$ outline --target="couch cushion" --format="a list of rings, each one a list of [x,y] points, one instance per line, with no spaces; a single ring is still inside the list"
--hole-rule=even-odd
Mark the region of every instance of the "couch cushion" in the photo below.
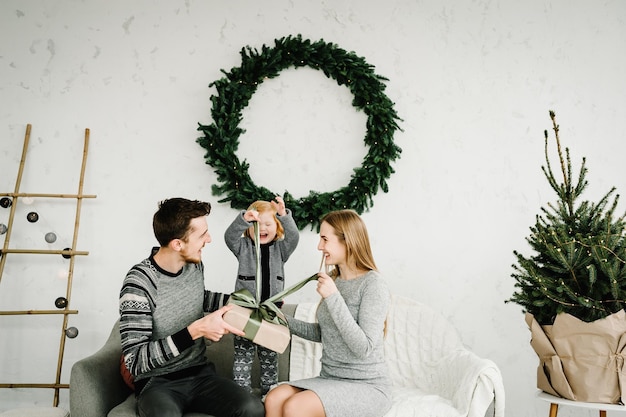
[[[136,404],[134,392],[123,402],[117,406],[112,409],[107,415],[107,417],[136,417],[137,415],[135,409]]]
[[[418,417],[427,417],[431,416],[444,417],[460,417],[461,413],[454,407],[450,401],[437,395],[429,394],[418,389],[414,388],[394,387],[392,390],[392,396],[393,400],[392,407],[384,417],[403,417],[407,416]]]
[[[388,331],[385,340],[385,354],[392,378],[394,386],[427,389],[433,392],[432,382],[430,378],[437,363],[449,353],[463,348],[462,343],[455,329],[444,317],[434,310],[413,300],[397,295],[392,295],[392,303],[387,320],[387,327]]]

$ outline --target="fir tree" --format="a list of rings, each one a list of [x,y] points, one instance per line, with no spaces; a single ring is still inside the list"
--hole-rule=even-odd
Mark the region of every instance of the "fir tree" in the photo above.
[[[577,183],[573,178],[569,150],[565,149],[565,161],[562,153],[558,126],[555,119],[555,112],[550,112],[563,181],[559,184],[550,165],[548,154],[549,132],[544,130],[546,166],[541,167],[551,187],[559,197],[556,204],[548,203],[547,208],[542,207],[530,235],[526,239],[535,254],[527,258],[516,250],[517,265],[513,264],[516,291],[508,301],[521,305],[526,312],[531,313],[541,325],[552,324],[556,315],[562,312],[568,313],[584,321],[589,322],[605,317],[626,307],[626,252],[625,215],[615,219],[615,213],[619,198],[614,187],[596,204],[588,201],[576,202],[587,186],[585,161],[583,157]]]

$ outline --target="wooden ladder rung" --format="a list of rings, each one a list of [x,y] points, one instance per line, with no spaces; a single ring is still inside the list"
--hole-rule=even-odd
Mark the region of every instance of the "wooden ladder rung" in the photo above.
[[[48,315],[69,314],[78,314],[78,310],[20,310],[22,311],[16,310],[8,310],[4,311],[0,311],[0,315]]]
[[[87,251],[77,251],[68,249],[66,250],[49,250],[27,249],[0,249],[0,253],[11,254],[9,253],[18,254],[56,254],[72,256],[75,255],[87,255],[90,253]]]
[[[65,389],[69,388],[69,384],[53,383],[0,383],[0,388],[48,388]]]
[[[41,198],[68,198],[72,199],[83,198],[96,198],[96,195],[72,194],[60,194],[38,193],[0,193],[0,196],[19,197],[25,197],[32,198],[36,197]]]

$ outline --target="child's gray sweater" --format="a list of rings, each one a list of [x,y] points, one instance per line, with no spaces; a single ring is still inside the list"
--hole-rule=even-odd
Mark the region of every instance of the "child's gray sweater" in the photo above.
[[[245,211],[241,211],[226,230],[224,236],[226,244],[237,258],[239,263],[235,291],[246,287],[254,296],[256,293],[256,252],[253,239],[243,236],[243,232],[254,224],[246,221],[243,217]],[[299,241],[299,231],[290,211],[288,208],[285,216],[277,216],[284,229],[284,238],[273,242],[269,247],[269,256],[270,288],[269,297],[283,290],[285,281],[284,264],[296,248]]]

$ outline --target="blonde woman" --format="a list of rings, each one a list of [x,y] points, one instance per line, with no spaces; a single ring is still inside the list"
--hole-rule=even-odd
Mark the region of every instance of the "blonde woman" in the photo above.
[[[265,399],[266,417],[344,417],[348,416],[371,417],[382,417],[391,407],[391,385],[385,360],[383,346],[385,322],[390,300],[390,296],[386,283],[378,271],[373,258],[366,226],[359,215],[351,210],[332,211],[322,218],[318,248],[323,253],[326,265],[334,267],[330,273],[320,272],[318,276],[317,291],[322,298],[317,313],[317,323],[308,323],[288,317],[289,328],[292,333],[306,339],[322,343],[321,372],[318,377],[295,381],[290,381],[271,390]]]

